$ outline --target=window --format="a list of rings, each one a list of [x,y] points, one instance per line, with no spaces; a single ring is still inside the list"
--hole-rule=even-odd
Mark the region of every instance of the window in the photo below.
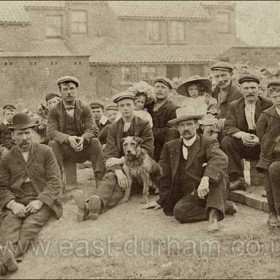
[[[228,33],[230,32],[229,17],[229,13],[218,13],[217,15],[218,31],[220,33]]]
[[[62,15],[47,15],[46,18],[46,36],[49,37],[61,37],[62,35]]]
[[[184,22],[177,21],[173,21],[172,23],[171,21],[171,41],[183,41],[185,40],[184,29]]]
[[[122,82],[136,82],[138,80],[137,73],[137,68],[134,66],[123,66],[121,69],[122,78]]]
[[[71,14],[71,31],[72,33],[81,34],[87,33],[87,15],[86,11],[72,11]]]
[[[156,67],[150,66],[142,66],[141,69],[141,80],[146,81],[146,82],[151,84],[153,80],[156,76]]]
[[[146,36],[149,42],[150,41],[159,41],[161,40],[160,27],[160,22],[158,21],[147,21],[146,24]]]

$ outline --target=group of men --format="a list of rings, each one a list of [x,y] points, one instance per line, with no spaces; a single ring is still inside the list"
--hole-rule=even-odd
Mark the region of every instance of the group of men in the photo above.
[[[75,195],[75,201],[78,210],[77,215],[79,221],[97,219],[100,214],[117,205],[124,195],[129,182],[122,168],[124,161],[124,154],[121,139],[128,136],[133,136],[141,138],[140,146],[161,165],[162,175],[159,186],[159,200],[144,205],[143,209],[162,208],[165,215],[173,215],[180,223],[187,223],[208,220],[208,231],[213,232],[219,230],[218,221],[222,220],[226,213],[231,214],[235,212],[234,206],[226,202],[227,190],[246,189],[243,173],[242,159],[260,159],[258,169],[264,172],[267,180],[266,187],[270,213],[268,223],[272,226],[279,226],[280,196],[280,125],[280,81],[275,80],[268,84],[272,101],[258,96],[259,77],[248,73],[239,79],[239,87],[232,82],[233,66],[224,62],[218,62],[211,67],[217,83],[213,96],[217,101],[219,112],[219,121],[223,129],[218,139],[206,137],[198,133],[199,121],[204,114],[190,106],[179,108],[169,98],[173,83],[166,77],[157,77],[153,83],[156,100],[147,107],[153,121],[153,127],[145,120],[135,114],[135,95],[129,91],[121,92],[113,96],[112,102],[106,106],[97,100],[89,106],[82,103],[78,97],[79,80],[75,77],[67,76],[59,78],[57,82],[60,94],[52,93],[46,96],[48,110],[46,123],[35,124],[26,113],[15,113],[16,107],[10,104],[3,108],[4,120],[0,133],[1,145],[7,149],[0,162],[0,273],[4,274],[8,271],[15,271],[30,243],[52,215],[59,219],[62,214],[62,205],[59,198],[62,188],[63,168],[64,162],[68,160],[81,163],[87,160],[91,161],[96,181],[95,194],[87,198],[80,189]],[[33,137],[34,131],[44,134],[44,144],[37,144]],[[141,187],[137,182],[133,182],[132,193],[141,191]],[[107,118],[102,114],[107,111]]]

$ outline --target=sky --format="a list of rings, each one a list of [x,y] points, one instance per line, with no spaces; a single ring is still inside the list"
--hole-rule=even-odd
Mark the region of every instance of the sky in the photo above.
[[[264,46],[280,46],[280,1],[232,1],[236,3],[236,20],[237,36],[249,45]]]

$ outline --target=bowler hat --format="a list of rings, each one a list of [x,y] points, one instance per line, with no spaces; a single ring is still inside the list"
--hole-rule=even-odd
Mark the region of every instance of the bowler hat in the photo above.
[[[258,77],[258,75],[252,73],[250,74],[246,74],[240,77],[238,81],[240,85],[241,84],[245,82],[254,82],[259,84],[260,82],[260,77]]]
[[[161,76],[157,77],[153,80],[153,84],[157,83],[158,82],[165,84],[168,88],[172,89],[173,88],[173,84],[171,80],[165,77],[159,77]]]
[[[212,86],[212,84],[210,80],[206,78],[198,76],[193,76],[189,78],[180,85],[176,90],[180,95],[187,96],[189,97],[188,88],[191,84],[200,84],[204,86],[207,93],[211,92]]]
[[[55,97],[61,98],[61,95],[57,93],[48,93],[45,98],[46,102],[47,102],[51,99]]]
[[[13,105],[11,104],[7,104],[3,106],[3,110],[6,110],[11,109],[16,110],[16,107]]]
[[[230,63],[222,61],[219,61],[217,62],[211,66],[211,69],[212,71],[217,70],[227,70],[231,72],[233,71],[233,67]]]
[[[21,130],[29,128],[32,128],[36,126],[36,124],[32,122],[29,116],[25,113],[18,113],[13,116],[12,121],[13,125],[9,127],[9,129],[14,130]]]
[[[192,119],[199,119],[203,118],[206,114],[207,112],[207,108],[205,108],[202,106],[199,108],[197,108],[193,106],[183,106],[185,107],[178,108],[176,111],[176,118],[171,120],[168,122],[170,125],[174,125],[179,123],[180,122]]]
[[[123,91],[125,92],[121,92],[117,94],[116,94],[112,97],[112,101],[115,103],[117,103],[121,100],[126,99],[130,99],[135,100],[135,95],[132,93],[128,91]]]
[[[90,102],[90,107],[91,109],[98,108],[102,108],[103,111],[104,109],[104,103],[98,100],[93,101],[91,104]]]
[[[273,86],[280,86],[280,80],[278,79],[273,80],[269,81],[267,87],[269,88]]]
[[[62,77],[61,77],[57,80],[57,84],[58,86],[63,83],[67,83],[72,82],[77,86],[75,87],[79,87],[80,83],[78,79],[72,76],[64,76]]]

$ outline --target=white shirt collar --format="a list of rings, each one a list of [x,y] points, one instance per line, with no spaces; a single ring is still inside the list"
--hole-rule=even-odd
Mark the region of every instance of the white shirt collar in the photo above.
[[[5,119],[3,119],[3,123],[4,125],[8,125],[9,124],[7,120]]]
[[[279,116],[280,116],[280,109],[279,108],[275,106],[275,108]]]
[[[104,115],[102,115],[100,121],[99,119],[99,123],[102,123],[100,124],[105,125],[108,120],[106,116]]]
[[[197,137],[197,135],[194,136],[194,137],[188,140],[184,139],[183,138],[183,143],[187,146],[189,147],[192,146],[195,141]]]

